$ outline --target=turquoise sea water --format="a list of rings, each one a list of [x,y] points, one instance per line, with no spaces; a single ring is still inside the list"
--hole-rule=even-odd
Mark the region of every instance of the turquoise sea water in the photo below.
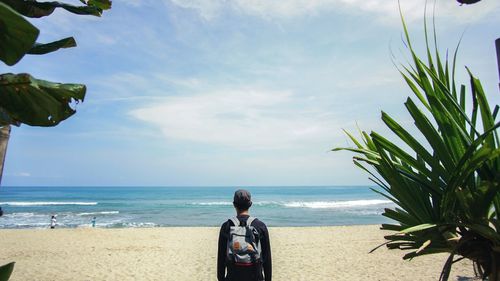
[[[235,213],[232,204],[232,195],[237,188],[231,187],[0,187],[0,204],[5,214],[0,219],[0,228],[44,228],[49,226],[51,215],[57,215],[58,227],[89,227],[94,216],[96,217],[96,227],[146,227],[169,226],[218,226]],[[394,206],[391,202],[364,186],[334,186],[330,187],[243,187],[252,193],[253,205],[250,210],[252,215],[261,219],[269,226],[319,226],[377,224],[389,221],[380,215],[384,208]]]

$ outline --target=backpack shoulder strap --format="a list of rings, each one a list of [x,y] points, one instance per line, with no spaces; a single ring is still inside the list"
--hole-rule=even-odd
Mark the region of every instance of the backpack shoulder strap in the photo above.
[[[252,222],[257,218],[253,217],[250,216],[247,220],[247,221],[246,225],[249,226],[251,226]]]
[[[233,222],[234,226],[240,226],[241,223],[240,222],[238,218],[236,217],[231,217],[233,218],[228,219]]]

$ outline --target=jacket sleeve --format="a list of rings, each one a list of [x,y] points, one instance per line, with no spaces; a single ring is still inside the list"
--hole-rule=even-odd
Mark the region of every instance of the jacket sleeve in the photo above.
[[[219,235],[218,243],[218,247],[217,268],[217,277],[218,281],[224,281],[225,277],[225,272],[226,266],[225,261],[227,244],[227,240],[226,227],[227,223],[224,223],[221,227]]]
[[[263,263],[263,266],[265,281],[272,281],[272,264],[271,249],[270,244],[269,233],[267,227],[264,226],[263,236],[262,243]]]

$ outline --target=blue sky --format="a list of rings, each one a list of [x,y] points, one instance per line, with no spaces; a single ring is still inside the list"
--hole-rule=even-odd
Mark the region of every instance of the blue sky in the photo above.
[[[60,10],[50,17],[31,21],[42,30],[40,40],[45,42],[75,35],[79,47],[43,56],[28,56],[14,67],[0,66],[0,72],[28,72],[39,78],[60,82],[85,83],[88,88],[85,102],[78,105],[76,115],[53,128],[19,127],[12,130],[2,185],[211,185],[369,185],[368,177],[353,166],[348,152],[328,152],[332,147],[349,145],[342,129],[355,131],[357,123],[363,130],[387,133],[379,117],[382,109],[410,127],[411,123],[401,103],[411,94],[391,62],[391,49],[401,63],[407,59],[402,41],[397,1],[381,0],[115,0],[112,9],[99,18],[76,16]],[[453,49],[464,31],[459,60],[459,73],[467,64],[480,77],[493,105],[499,103],[497,70],[493,41],[500,36],[500,2],[485,0],[473,6],[460,6],[453,0],[439,0],[435,9],[440,47]],[[415,41],[421,42],[425,0],[400,0]]]

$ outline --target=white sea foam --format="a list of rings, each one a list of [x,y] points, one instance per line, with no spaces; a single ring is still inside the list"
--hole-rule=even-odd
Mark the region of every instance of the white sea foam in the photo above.
[[[372,206],[389,204],[392,202],[388,200],[352,200],[350,201],[316,201],[306,202],[300,201],[284,203],[284,206],[292,208],[310,208],[316,209],[339,208],[351,208]]]
[[[118,214],[121,212],[117,211],[102,211],[100,212],[91,212],[79,213],[76,215],[81,216],[86,216],[101,215],[105,215]]]
[[[7,214],[3,215],[6,217],[21,218],[28,218],[33,217],[36,215],[33,213],[13,213],[11,214]]]
[[[215,202],[200,202],[192,203],[193,205],[210,206],[221,206],[232,205],[232,202],[221,201],[217,201]]]
[[[159,225],[155,223],[149,222],[127,222],[125,223],[111,223],[99,225],[98,223],[98,226],[109,227],[117,227],[136,228],[147,228],[158,227]]]
[[[0,205],[17,206],[42,206],[61,205],[96,205],[99,203],[95,202],[0,202]]]
[[[10,227],[19,228],[48,228],[50,224],[51,223],[41,222],[33,222],[29,223],[19,223],[11,225],[7,225]]]
[[[375,199],[371,200],[362,200],[340,201],[280,201],[267,201],[253,202],[253,205],[262,206],[267,206],[271,205],[280,206],[291,208],[309,208],[316,209],[339,208],[354,208],[374,206],[381,205],[389,204],[392,202],[388,200],[380,200]],[[192,203],[193,205],[210,206],[226,206],[231,205],[232,207],[232,202],[222,201],[216,201],[212,202],[202,202]]]
[[[192,203],[192,205],[207,206],[232,206],[233,204],[232,202],[224,201],[215,201],[213,202],[198,202]],[[282,204],[280,202],[270,201],[261,201],[259,202],[253,202],[253,205],[263,206],[266,205],[278,205]]]

